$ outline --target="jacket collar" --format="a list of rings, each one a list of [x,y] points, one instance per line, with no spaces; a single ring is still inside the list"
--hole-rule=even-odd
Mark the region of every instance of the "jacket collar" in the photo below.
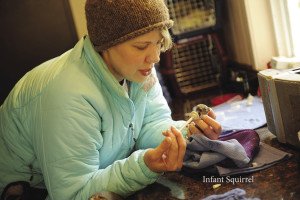
[[[111,93],[115,92],[119,96],[129,98],[127,91],[120,85],[116,78],[112,75],[103,59],[98,52],[96,52],[93,45],[90,40],[89,36],[86,35],[79,41],[73,49],[72,54],[75,58],[80,59],[81,57],[85,57],[83,59],[87,61],[98,78],[97,79],[100,83],[105,85],[105,87],[109,89]],[[131,82],[130,87],[130,91],[131,97],[136,98],[142,93],[146,93],[150,90],[157,80],[152,74],[144,83],[135,83]],[[140,94],[136,94],[136,92],[140,93]],[[155,73],[155,70],[152,71]]]
[[[83,45],[83,55],[86,59],[89,64],[92,68],[96,75],[102,82],[102,84],[106,84],[104,85],[111,90],[113,90],[111,92],[115,91],[119,96],[123,96],[129,98],[128,94],[124,88],[119,83],[109,70],[106,64],[103,59],[98,52],[96,52],[89,38],[89,36],[85,36],[84,38]]]

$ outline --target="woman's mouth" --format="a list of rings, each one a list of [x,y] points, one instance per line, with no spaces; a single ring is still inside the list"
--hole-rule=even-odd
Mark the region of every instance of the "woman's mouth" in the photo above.
[[[151,74],[151,67],[150,69],[142,70],[137,70],[142,74],[140,75],[147,76]]]

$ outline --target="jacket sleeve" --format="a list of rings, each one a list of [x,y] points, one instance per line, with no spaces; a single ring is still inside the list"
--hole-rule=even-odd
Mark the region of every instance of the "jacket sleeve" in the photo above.
[[[55,99],[53,98],[47,101],[51,105],[40,105],[41,110],[36,112],[36,122],[32,125],[35,131],[34,142],[34,148],[43,173],[46,186],[49,194],[48,199],[58,200],[85,200],[97,192],[110,191],[122,196],[126,196],[154,182],[159,175],[150,171],[145,164],[143,158],[145,150],[136,151],[127,158],[122,160],[115,161],[114,163],[103,169],[99,169],[99,152],[102,148],[103,138],[100,131],[101,123],[100,117],[90,104],[83,98],[77,98],[71,102],[72,106],[66,105],[53,107]]]
[[[154,71],[155,83],[149,91],[147,95],[147,103],[142,128],[138,140],[137,144],[137,148],[141,149],[150,148],[154,148],[160,144],[164,137],[162,134],[163,131],[168,129],[172,126],[179,128],[186,122],[184,121],[174,121],[171,116],[171,111],[164,96],[163,95],[161,86]],[[183,130],[182,133],[185,137],[186,133],[186,130]]]

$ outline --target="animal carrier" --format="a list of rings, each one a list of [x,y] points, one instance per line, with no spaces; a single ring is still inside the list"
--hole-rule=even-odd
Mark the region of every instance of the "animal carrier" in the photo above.
[[[174,21],[174,25],[171,29],[171,33],[174,35],[175,39],[179,39],[194,36],[195,34],[204,33],[217,29],[220,25],[220,16],[221,2],[223,0],[168,0],[166,1],[170,14],[170,18]]]
[[[221,82],[224,65],[226,58],[220,44],[216,34],[206,34],[191,38],[179,40],[174,44],[173,48],[161,55],[160,68],[160,72],[172,96],[186,96],[193,93],[209,88],[218,86]]]

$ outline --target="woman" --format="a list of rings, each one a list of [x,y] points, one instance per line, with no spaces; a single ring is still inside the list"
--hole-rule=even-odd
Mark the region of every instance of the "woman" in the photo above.
[[[169,19],[168,11],[163,0],[126,0],[122,1],[104,0],[86,0],[86,12],[88,34],[78,42],[74,48],[63,54],[38,66],[26,74],[16,85],[0,108],[0,191],[4,199],[12,195],[23,195],[15,191],[18,186],[30,185],[30,188],[46,187],[49,199],[61,200],[80,199],[87,199],[94,194],[104,191],[112,192],[124,197],[154,182],[162,172],[179,170],[182,166],[186,144],[183,136],[178,129],[185,121],[172,121],[170,110],[164,98],[153,67],[159,60],[160,51],[168,49],[171,45],[171,40],[167,29],[174,23]],[[220,125],[207,115],[203,120],[199,120],[195,122],[209,138],[217,138],[220,132]],[[193,126],[189,129],[193,134],[200,131]]]

